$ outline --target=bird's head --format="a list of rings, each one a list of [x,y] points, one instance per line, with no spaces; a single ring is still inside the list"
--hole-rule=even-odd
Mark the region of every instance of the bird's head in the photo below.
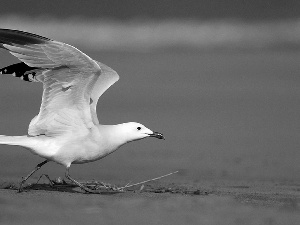
[[[129,123],[125,123],[117,125],[120,129],[128,142],[142,139],[148,137],[154,137],[160,139],[165,139],[162,133],[152,131],[143,125],[139,123],[133,122],[127,122]]]

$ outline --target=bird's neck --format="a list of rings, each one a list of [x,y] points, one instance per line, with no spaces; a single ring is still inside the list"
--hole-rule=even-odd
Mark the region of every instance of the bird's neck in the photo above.
[[[122,124],[112,125],[99,125],[101,124],[97,125],[98,134],[100,138],[100,140],[106,140],[109,144],[117,147],[118,148],[123,145],[129,142],[130,141],[128,137],[127,132],[123,128]]]

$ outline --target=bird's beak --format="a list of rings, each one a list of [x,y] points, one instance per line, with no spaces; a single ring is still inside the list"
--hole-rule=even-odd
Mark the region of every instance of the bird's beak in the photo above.
[[[152,132],[154,133],[148,135],[151,137],[155,137],[156,138],[165,140],[165,139],[162,133],[156,132]]]

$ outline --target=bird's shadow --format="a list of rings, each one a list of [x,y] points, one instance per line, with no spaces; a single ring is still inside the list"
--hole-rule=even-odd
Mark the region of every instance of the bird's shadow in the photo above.
[[[130,185],[126,185],[122,188],[106,183],[94,180],[85,182],[81,182],[84,186],[90,189],[95,191],[95,193],[90,193],[83,190],[75,184],[60,178],[52,180],[47,174],[42,174],[39,178],[35,183],[27,183],[23,188],[23,192],[39,191],[56,192],[66,193],[89,194],[114,195],[114,194],[130,192],[137,193],[145,192],[152,193],[166,193],[173,194],[196,195],[207,195],[214,192],[213,191],[192,186],[188,185],[181,185],[174,183],[163,183],[155,182],[144,184],[149,181],[153,181],[153,179],[145,182],[140,182],[136,184]],[[0,184],[0,189],[8,189],[18,191],[19,189],[19,183],[15,182],[4,182]],[[42,177],[47,178],[41,183],[40,181]],[[139,184],[139,186],[136,185]]]
[[[144,186],[142,184],[143,189],[140,187],[139,189],[127,188],[123,191],[118,191],[107,188],[96,188],[101,192],[95,193],[89,193],[84,191],[79,187],[74,184],[67,182],[63,180],[63,182],[57,183],[38,183],[38,182],[30,184],[29,183],[23,188],[23,192],[39,191],[56,192],[66,193],[83,194],[92,194],[111,195],[128,192],[135,193],[140,193],[144,192],[160,194],[159,193],[179,194],[190,195],[194,196],[195,195],[208,195],[214,192],[213,191],[196,187],[183,185],[178,185],[174,183],[167,184],[148,184]],[[5,182],[0,184],[0,189],[8,189],[18,191],[19,187],[17,182]],[[93,189],[94,187],[93,181],[91,182],[86,182],[83,184],[87,184],[88,187]],[[54,179],[50,181],[55,182]]]
[[[59,192],[77,193],[88,194],[93,194],[110,195],[119,193],[123,193],[119,191],[107,190],[103,189],[99,190],[99,193],[89,193],[84,191],[79,187],[75,185],[71,184],[56,184],[52,185],[44,183],[39,184],[40,183],[35,184],[31,184],[25,187],[23,191],[36,190],[50,191]]]
[[[99,185],[97,188],[98,193],[90,193],[86,192],[76,185],[65,181],[66,180],[51,180],[48,175],[43,174],[35,183],[29,183],[23,186],[22,192],[27,192],[35,190],[47,191],[60,192],[76,193],[89,194],[99,194],[110,195],[119,193],[123,193],[123,191],[112,190],[111,188],[104,188],[103,186],[99,188]],[[15,182],[5,182],[1,184],[0,185],[0,189],[7,189],[19,191],[19,184]],[[92,182],[85,182],[85,186],[86,186],[91,189],[95,189],[96,186],[95,183],[99,184],[98,183],[94,181],[90,181]],[[44,176],[48,179],[48,183],[39,183],[40,180],[42,176]]]

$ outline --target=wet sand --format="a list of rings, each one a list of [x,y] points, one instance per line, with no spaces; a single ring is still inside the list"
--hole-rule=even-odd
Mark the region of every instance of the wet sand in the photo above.
[[[156,181],[145,184],[142,190],[138,187],[128,190],[123,193],[86,194],[76,187],[62,186],[50,187],[46,180],[37,185],[28,186],[23,193],[18,193],[15,189],[17,182],[12,180],[10,181],[2,181],[0,192],[0,203],[1,207],[0,218],[1,224],[296,224],[300,224],[300,183],[286,182],[256,181],[252,182],[248,181],[205,181],[195,184],[166,183],[162,181]]]

